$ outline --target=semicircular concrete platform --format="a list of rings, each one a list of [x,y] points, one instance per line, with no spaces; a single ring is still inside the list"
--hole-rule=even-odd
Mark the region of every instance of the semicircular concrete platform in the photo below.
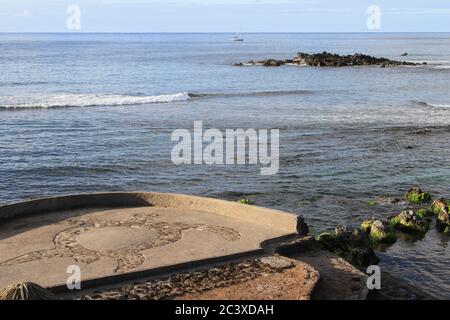
[[[297,216],[285,212],[214,199],[184,195],[142,192],[138,193],[107,193],[64,196],[27,201],[0,207],[0,288],[21,281],[32,281],[47,287],[63,287],[70,276],[68,266],[80,267],[82,283],[94,285],[107,281],[111,282],[130,279],[136,276],[176,270],[191,265],[218,261],[260,253],[265,244],[295,235],[297,230]]]

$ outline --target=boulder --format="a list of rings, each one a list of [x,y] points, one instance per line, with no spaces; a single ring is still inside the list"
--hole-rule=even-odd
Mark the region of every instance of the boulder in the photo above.
[[[336,234],[328,232],[324,232],[324,233],[319,234],[316,239],[320,246],[330,251],[334,251],[340,248],[340,244],[336,238]]]
[[[409,189],[407,193],[405,195],[405,199],[409,202],[415,204],[420,204],[425,202],[429,202],[431,200],[431,196],[430,193],[422,191],[419,187],[414,187],[410,189]]]
[[[438,228],[446,233],[450,232],[450,217],[449,213],[445,211],[441,211],[437,217],[437,222]]]
[[[366,220],[362,222],[361,226],[361,230],[366,233],[369,234],[371,230],[371,227],[374,221],[376,221],[375,217],[370,219]]]
[[[241,204],[252,205],[253,203],[251,200],[247,199],[240,199],[236,201]]]
[[[433,216],[434,214],[434,213],[431,209],[425,208],[423,208],[418,210],[417,209],[416,214],[417,216],[423,218],[428,218]]]
[[[365,247],[369,245],[368,239],[367,235],[363,233],[360,229],[356,229],[346,226],[339,225],[335,229],[335,234],[338,241],[342,243],[346,247],[356,247],[360,246]]]
[[[57,300],[53,293],[46,289],[32,282],[22,282],[15,284],[11,285],[3,289],[0,289],[0,300]]]
[[[352,248],[349,255],[349,261],[354,265],[364,267],[377,264],[379,261],[379,259],[372,248],[368,247],[364,248],[359,247],[355,248]]]
[[[393,232],[392,228],[389,224],[377,219],[372,218],[365,221],[361,224],[361,230],[369,235],[370,240],[375,243],[393,243],[397,240],[394,232]]]
[[[419,217],[411,210],[406,210],[395,216],[389,218],[388,221],[390,225],[399,230],[406,232],[415,232],[426,233],[429,228],[429,222],[426,220]]]
[[[303,217],[299,216],[297,218],[297,227],[296,227],[298,235],[301,236],[307,236],[309,232],[309,228]]]
[[[448,214],[448,206],[447,202],[443,199],[438,199],[434,200],[430,208],[433,212],[435,215],[439,215],[440,212],[447,212]]]
[[[375,220],[372,224],[369,235],[371,240],[375,242],[384,243],[393,243],[396,241],[396,237],[390,225],[380,220]]]
[[[366,267],[379,261],[370,245],[369,239],[367,235],[359,229],[353,229],[347,226],[337,226],[334,233],[328,232],[320,234],[316,239],[316,241],[322,248],[337,254],[358,267]]]

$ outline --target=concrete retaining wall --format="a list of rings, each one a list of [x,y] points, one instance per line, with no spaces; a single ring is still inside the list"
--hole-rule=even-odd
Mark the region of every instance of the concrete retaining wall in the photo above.
[[[166,207],[187,208],[230,217],[254,224],[263,225],[290,233],[296,233],[297,229],[297,216],[281,211],[216,199],[185,195],[164,193],[142,192],[125,193],[121,192],[115,192],[113,193],[104,193],[71,195],[39,199],[21,202],[4,206],[0,206],[0,222],[8,219],[37,213],[50,212],[74,209],[101,207],[107,207],[111,208],[118,207],[159,206]]]

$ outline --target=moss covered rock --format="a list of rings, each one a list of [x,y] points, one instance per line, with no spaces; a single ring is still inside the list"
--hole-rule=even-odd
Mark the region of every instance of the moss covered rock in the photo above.
[[[396,237],[391,226],[389,224],[377,219],[372,218],[365,221],[361,224],[361,230],[369,235],[370,240],[375,243],[385,243],[387,244],[396,242]]]
[[[371,218],[371,219],[366,220],[362,222],[361,226],[361,230],[366,233],[369,234],[373,223],[373,222],[377,220],[375,218]]]
[[[372,264],[376,264],[379,260],[375,253],[371,247],[368,235],[363,232],[359,229],[353,229],[347,226],[337,226],[334,232],[326,232],[319,235],[316,239],[317,243],[323,248],[329,251],[331,251],[339,255],[351,263],[359,267],[366,267]]]
[[[335,234],[330,232],[325,232],[320,234],[316,237],[316,241],[318,242],[321,247],[330,251],[334,251],[340,248],[340,245]]]
[[[431,200],[431,194],[427,192],[423,192],[420,188],[416,187],[409,189],[407,193],[405,195],[405,199],[409,202],[415,204],[419,204],[423,203],[428,202]]]
[[[236,201],[241,204],[252,205],[253,203],[251,200],[247,199],[240,199]]]
[[[429,230],[429,223],[427,220],[423,219],[418,216],[411,210],[407,210],[402,212],[396,216],[390,217],[388,220],[390,225],[399,230],[406,232],[417,232],[424,233]]]
[[[434,214],[433,210],[427,208],[424,208],[417,210],[416,213],[417,216],[423,218],[428,218],[434,216]]]
[[[448,233],[450,232],[450,214],[449,205],[447,201],[443,199],[437,199],[435,200],[434,200],[430,208],[430,212],[431,210],[436,216],[436,221],[438,229],[443,232]]]
[[[439,215],[440,212],[445,211],[443,212],[448,212],[449,210],[447,201],[443,199],[438,199],[434,200],[430,208],[435,215]]]
[[[369,236],[371,240],[372,241],[380,243],[393,243],[396,241],[396,237],[390,225],[380,220],[375,220],[371,226]]]
[[[369,240],[366,234],[359,229],[353,228],[346,226],[339,225],[335,229],[335,234],[338,241],[343,244],[347,247],[365,247],[369,246]]]
[[[438,215],[436,219],[438,228],[441,231],[448,233],[450,232],[450,216],[448,211],[441,211]]]

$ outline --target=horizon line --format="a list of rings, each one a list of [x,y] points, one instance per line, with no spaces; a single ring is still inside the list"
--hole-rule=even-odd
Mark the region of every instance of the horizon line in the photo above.
[[[235,31],[210,31],[212,32],[204,31],[134,31],[60,31],[0,31],[0,34],[229,34],[238,33]],[[240,34],[397,34],[401,33],[406,34],[416,34],[420,33],[425,34],[437,34],[450,33],[450,31],[379,31],[250,31],[248,32],[237,32]]]

